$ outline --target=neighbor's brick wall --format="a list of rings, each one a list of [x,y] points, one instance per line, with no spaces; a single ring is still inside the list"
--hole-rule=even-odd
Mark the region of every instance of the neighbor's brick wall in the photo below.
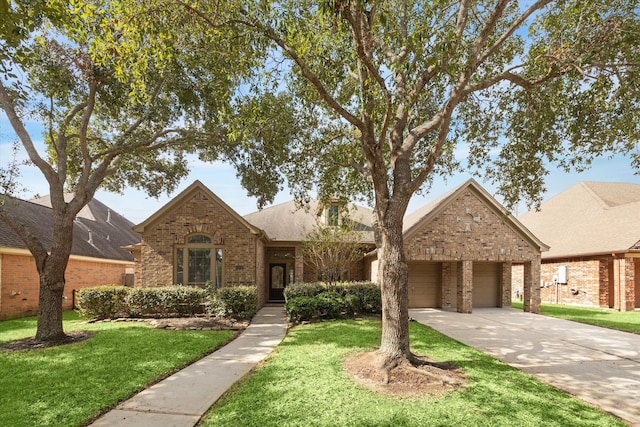
[[[201,191],[197,191],[189,200],[168,213],[156,223],[149,226],[142,236],[141,261],[139,267],[140,274],[136,278],[136,286],[155,287],[173,284],[174,260],[174,245],[184,244],[186,236],[201,233],[211,236],[215,245],[223,249],[223,286],[244,285],[256,285],[257,264],[256,259],[256,237],[226,211]]]
[[[624,258],[620,257],[615,259],[610,256],[591,257],[559,259],[543,262],[541,266],[541,301],[545,303],[575,305],[606,308],[610,307],[625,310],[634,310],[635,297],[637,262],[634,258]],[[516,294],[522,295],[522,265],[515,265],[512,272],[514,298],[518,299]],[[565,286],[556,284],[553,279],[560,266],[568,266],[568,282]],[[620,290],[616,283],[622,284],[622,301],[620,301]],[[614,294],[610,295],[610,287],[614,287]],[[578,290],[575,295],[571,290]],[[614,276],[619,276],[617,281]]]
[[[0,282],[0,319],[12,318],[33,315],[38,312],[39,278],[33,257],[26,255],[0,254],[1,271]],[[73,291],[85,288],[111,284],[122,285],[127,267],[131,268],[133,265],[85,260],[70,259],[65,275],[66,282],[65,289],[65,295],[66,299],[63,304],[63,309],[71,309],[73,301]]]
[[[413,261],[425,260],[432,261],[466,260],[481,261],[524,261],[534,259],[539,252],[538,248],[522,238],[519,233],[508,225],[505,219],[501,215],[497,214],[482,201],[473,190],[468,189],[451,203],[430,222],[416,232],[412,232],[405,240],[405,248],[407,259]],[[435,247],[435,253],[431,253],[430,247]],[[504,254],[499,250],[504,248]]]

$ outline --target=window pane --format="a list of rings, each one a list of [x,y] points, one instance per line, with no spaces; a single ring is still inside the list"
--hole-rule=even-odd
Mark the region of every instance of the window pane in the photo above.
[[[217,248],[219,249],[214,250],[216,251],[216,286],[220,288],[223,284],[222,270],[223,268],[223,253],[222,249]]]
[[[203,243],[210,244],[211,242],[211,238],[207,236],[203,235],[194,235],[189,237],[187,243],[191,244],[192,243]]]
[[[337,226],[338,224],[339,213],[339,209],[338,205],[330,205],[328,211],[328,225],[333,226]]]
[[[183,284],[184,282],[183,258],[183,248],[177,248],[176,251],[176,279],[175,283],[178,284]]]
[[[211,249],[199,248],[188,248],[188,284],[202,284],[211,279]]]

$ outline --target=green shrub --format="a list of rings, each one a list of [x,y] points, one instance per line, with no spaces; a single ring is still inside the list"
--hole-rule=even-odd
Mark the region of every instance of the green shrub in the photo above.
[[[288,285],[284,290],[285,301],[287,301],[294,298],[303,296],[312,297],[316,296],[318,294],[327,290],[326,284],[319,282],[299,282]]]
[[[161,300],[161,293],[158,288],[132,288],[126,298],[126,306],[129,315],[135,317],[141,317],[155,315],[159,316],[163,311]]]
[[[285,308],[292,322],[298,322],[299,311],[303,312],[304,316],[303,320],[308,320],[314,317],[338,318],[344,313],[350,316],[357,314],[380,314],[382,305],[380,288],[372,282],[337,282],[330,285],[320,282],[301,283],[290,284],[284,291],[286,302]],[[315,310],[312,314],[307,314],[311,307]],[[294,306],[290,307],[290,301],[296,301]],[[297,300],[303,297],[308,298],[304,300]]]
[[[316,297],[299,296],[288,299],[285,306],[288,317],[292,323],[298,323],[310,320],[316,315],[317,307]]]
[[[190,316],[194,315],[201,311],[201,306],[207,293],[204,289],[186,286],[165,286],[167,287],[145,288],[132,288],[129,293],[126,299],[126,303],[128,312],[131,316],[150,316],[159,317]]]
[[[98,318],[102,319],[115,317],[126,312],[125,303],[126,296],[130,288],[113,285],[111,286],[102,286],[82,289],[77,292],[77,305],[83,317],[92,318]]]
[[[343,282],[336,285],[336,291],[347,298],[348,295],[352,295],[358,298],[358,302],[353,301],[354,308],[356,313],[364,314],[366,313],[373,314],[377,314],[381,313],[382,306],[381,297],[381,291],[379,286],[371,282]]]
[[[257,290],[255,286],[234,286],[232,287],[222,287],[216,290],[209,298],[209,309],[211,314],[218,317],[231,318],[238,320],[249,320],[257,313]]]
[[[318,313],[322,316],[333,319],[341,316],[345,309],[345,298],[336,292],[327,291],[319,294],[314,297],[316,301],[317,309]]]

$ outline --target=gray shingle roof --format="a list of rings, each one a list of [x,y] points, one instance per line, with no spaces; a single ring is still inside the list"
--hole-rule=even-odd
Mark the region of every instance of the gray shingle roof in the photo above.
[[[524,224],[551,247],[549,252],[543,254],[543,258],[553,258],[583,255],[619,252],[636,249],[640,240],[640,185],[628,183],[596,182],[580,182],[542,204],[539,211],[532,210],[518,217]]]
[[[316,225],[320,203],[316,200],[312,200],[307,207],[298,207],[294,201],[286,202],[262,209],[244,216],[245,220],[264,231],[269,238],[275,241],[285,241],[292,242],[303,241]],[[362,243],[374,243],[373,229],[371,227],[372,211],[367,208],[353,204],[348,204],[350,219],[357,222],[355,229],[362,230]]]
[[[95,199],[82,209],[74,222],[74,229],[72,255],[127,261],[134,261],[131,253],[124,251],[120,247],[134,244],[140,242],[140,237],[131,230],[133,223]],[[49,196],[28,201],[0,196],[4,203],[6,209],[21,217],[27,226],[43,243],[46,249],[50,249],[52,241],[53,218],[51,212]],[[0,247],[27,249],[26,245],[14,231],[4,222],[0,220]],[[91,244],[89,240],[89,232],[91,232]]]

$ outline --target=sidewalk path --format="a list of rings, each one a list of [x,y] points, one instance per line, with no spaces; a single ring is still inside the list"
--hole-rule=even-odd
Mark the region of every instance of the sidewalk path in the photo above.
[[[254,366],[268,355],[283,339],[287,330],[287,326],[284,308],[280,307],[264,307],[256,315],[249,326],[239,337],[220,349],[145,390],[121,404],[98,419],[91,426],[130,427],[180,427],[195,426],[204,414],[230,386],[247,374]]]
[[[509,308],[474,309],[472,314],[463,314],[433,309],[411,309],[410,316],[415,320],[431,327],[446,335],[463,343],[481,350],[552,385],[617,416],[635,426],[640,427],[640,335],[613,330],[525,312]]]

